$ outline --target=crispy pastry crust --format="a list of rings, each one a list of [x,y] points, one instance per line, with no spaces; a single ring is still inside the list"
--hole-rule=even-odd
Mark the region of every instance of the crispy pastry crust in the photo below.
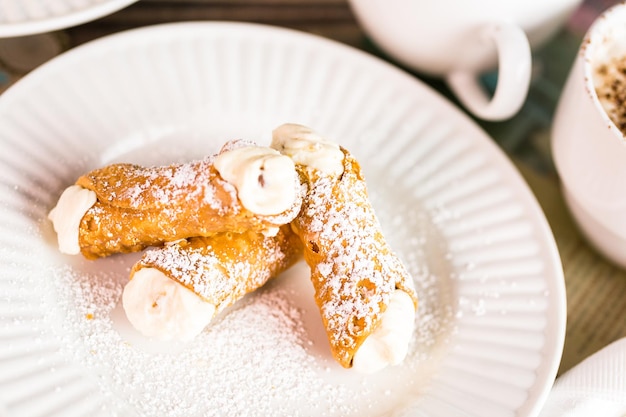
[[[417,298],[412,279],[403,264],[393,252],[383,237],[380,225],[369,200],[366,186],[359,164],[346,150],[342,149],[344,153],[344,171],[340,178],[334,178],[303,166],[298,166],[301,176],[309,189],[303,203],[303,210],[292,223],[292,227],[301,238],[304,245],[304,257],[311,270],[311,278],[315,291],[316,302],[320,310],[334,358],[344,367],[351,368],[353,356],[363,342],[377,326],[388,305],[391,295],[395,289],[401,289],[410,295],[417,308]]]
[[[145,167],[128,164],[116,164],[92,171],[80,177],[75,184],[95,192],[98,200],[86,213],[81,220],[79,228],[79,245],[84,256],[90,260],[114,254],[139,251],[150,246],[156,246],[192,236],[208,236],[224,232],[241,233],[248,230],[259,231],[269,231],[290,222],[299,212],[303,195],[300,183],[294,182],[297,197],[292,207],[279,215],[258,215],[244,208],[238,198],[235,187],[221,178],[213,164],[214,156],[203,160],[161,167]]]
[[[230,232],[222,233],[209,237],[197,237],[179,241],[162,247],[147,251],[131,270],[130,279],[138,271],[144,268],[153,268],[157,269],[173,280],[183,285],[216,307],[216,314],[234,303],[248,293],[254,291],[301,259],[302,255],[302,244],[288,224],[281,227],[276,236],[268,237],[260,233],[248,231],[239,234]]]

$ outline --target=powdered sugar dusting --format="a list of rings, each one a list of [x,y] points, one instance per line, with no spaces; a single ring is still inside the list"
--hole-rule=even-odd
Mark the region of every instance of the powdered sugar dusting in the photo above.
[[[401,188],[382,172],[372,172],[368,179],[370,197],[389,243],[396,251],[414,278],[419,298],[415,335],[404,363],[368,377],[343,369],[330,358],[328,343],[321,327],[319,312],[314,302],[307,266],[301,263],[225,310],[195,339],[187,345],[150,341],[137,334],[126,320],[120,298],[131,267],[138,258],[134,254],[63,266],[48,266],[31,289],[47,296],[42,310],[46,312],[43,338],[50,337],[61,342],[63,356],[83,368],[85,376],[94,380],[106,406],[101,415],[160,417],[249,416],[371,416],[394,415],[417,403],[446,350],[446,342],[455,325],[448,279],[450,267],[445,240],[440,235],[430,216],[415,199],[407,198],[414,192]]]
[[[63,312],[62,320],[54,320],[49,327],[61,340],[67,355],[96,373],[104,396],[112,399],[109,404],[111,416],[122,412],[129,406],[142,416],[213,416],[236,415],[264,416],[271,415],[298,415],[298,411],[291,408],[295,404],[304,403],[313,408],[314,403],[302,395],[311,384],[320,390],[319,394],[332,403],[341,404],[342,388],[324,384],[314,367],[315,359],[306,352],[307,339],[299,310],[289,302],[289,296],[277,288],[266,290],[236,306],[188,345],[176,345],[166,353],[148,353],[125,340],[115,328],[113,317],[122,291],[123,282],[113,275],[104,273],[93,274],[77,273],[67,266],[53,270],[56,309]]]
[[[77,184],[96,193],[98,200],[84,215],[79,225],[79,244],[83,255],[92,259],[122,252],[131,252],[192,236],[208,236],[225,231],[240,232],[246,230],[267,231],[290,222],[300,210],[304,190],[297,177],[293,177],[293,192],[288,193],[293,199],[291,206],[283,212],[275,215],[256,215],[243,207],[238,197],[236,188],[220,176],[213,163],[214,156],[187,163],[146,167],[130,164],[114,164],[90,172],[77,180]]]
[[[225,181],[220,181],[213,168],[215,156],[213,155],[200,160],[164,166],[143,167],[138,165],[124,164],[113,165],[93,171],[87,175],[92,185],[99,197],[117,206],[128,207],[133,209],[164,208],[174,205],[179,206],[182,202],[202,201],[218,212],[224,212],[224,204],[233,205],[237,200],[236,188]],[[226,190],[230,196],[229,200],[217,198],[217,186]]]
[[[189,288],[216,307],[216,315],[248,292],[259,288],[273,276],[295,262],[301,255],[298,243],[290,230],[283,228],[276,237],[266,237],[258,233],[227,234],[206,238],[192,238],[147,251],[135,268],[153,267],[159,269],[171,278]],[[240,253],[239,248],[245,249],[245,253]],[[245,245],[240,244],[239,240],[244,241]]]
[[[296,218],[295,223],[306,244],[305,256],[312,270],[311,274],[316,291],[316,295],[334,354],[343,366],[349,367],[353,356],[361,342],[373,331],[389,301],[390,296],[397,287],[415,297],[412,280],[402,263],[388,245],[382,233],[380,225],[369,200],[366,184],[362,178],[358,163],[346,151],[344,162],[344,171],[340,178],[331,177],[314,170],[304,168],[311,187],[304,201],[302,213]]]
[[[49,336],[61,341],[64,356],[74,363],[83,365],[86,374],[94,377],[106,405],[105,415],[158,417],[164,416],[181,417],[240,415],[245,416],[376,416],[397,414],[415,401],[427,387],[427,383],[445,351],[445,342],[453,324],[445,275],[449,266],[445,257],[446,249],[428,214],[412,201],[405,200],[406,193],[372,174],[369,193],[388,241],[398,253],[415,279],[419,300],[415,337],[403,364],[368,377],[341,368],[330,358],[327,339],[314,330],[321,326],[318,310],[313,300],[307,267],[301,264],[224,311],[193,341],[186,345],[149,341],[134,333],[121,308],[120,296],[133,261],[133,255],[101,260],[73,266],[52,267],[38,285],[40,292],[48,296],[45,304],[46,320]]]
[[[404,364],[419,373],[428,374],[437,366],[448,345],[451,336],[456,332],[455,312],[456,296],[453,286],[454,268],[451,264],[451,256],[445,239],[441,234],[440,229],[444,224],[436,223],[433,214],[422,207],[419,201],[405,198],[413,192],[403,187],[402,183],[389,178],[384,171],[373,170],[367,178],[370,191],[370,199],[380,221],[388,242],[395,250],[413,277],[416,291],[419,299],[416,319],[415,336]]]

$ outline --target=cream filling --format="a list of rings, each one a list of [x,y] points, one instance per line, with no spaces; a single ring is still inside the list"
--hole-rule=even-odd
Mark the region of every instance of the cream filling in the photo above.
[[[283,124],[275,129],[272,134],[272,140],[271,147],[288,156],[297,164],[303,165],[320,171],[330,176],[337,177],[343,173],[343,161],[344,155],[338,144],[324,139],[308,127],[296,124]]]
[[[86,212],[94,205],[97,200],[96,193],[77,185],[72,185],[65,190],[61,195],[56,205],[49,213],[48,218],[52,221],[54,229],[57,235],[59,249],[62,253],[74,255],[80,253],[79,238],[79,231],[80,223]]]
[[[292,207],[297,197],[295,184],[297,180],[297,175],[294,163],[289,157],[282,155],[275,150],[267,147],[246,146],[218,154],[213,164],[222,177],[222,178],[236,187],[239,199],[244,207],[255,214],[264,215],[276,215],[284,212]]]
[[[128,319],[135,329],[145,336],[161,340],[169,340],[190,341],[202,331],[214,316],[216,308],[213,304],[207,302],[190,290],[173,280],[157,269],[153,268],[143,268],[136,272],[124,288],[122,299],[124,309]]]
[[[410,341],[414,332],[415,307],[412,298],[405,292],[401,290],[395,290],[377,328],[365,340],[353,357],[353,367],[356,371],[367,374],[376,372],[390,365],[396,365],[402,362],[407,354]]]

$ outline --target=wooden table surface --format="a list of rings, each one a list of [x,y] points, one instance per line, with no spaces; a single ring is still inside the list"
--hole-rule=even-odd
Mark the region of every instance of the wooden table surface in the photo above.
[[[285,27],[310,32],[358,47],[363,47],[367,44],[365,36],[357,24],[346,0],[310,0],[306,1],[292,0],[140,0],[125,9],[94,22],[67,30],[70,37],[70,44],[75,45],[111,33],[126,29],[168,22],[218,20],[253,22]]]

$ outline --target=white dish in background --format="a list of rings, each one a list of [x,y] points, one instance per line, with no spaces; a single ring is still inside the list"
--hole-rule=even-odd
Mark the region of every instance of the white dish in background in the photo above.
[[[622,126],[623,122],[621,95],[624,60],[626,53],[626,27],[623,23],[626,18],[626,4],[618,3],[597,17],[584,36],[558,101],[551,130],[551,146],[554,162],[558,172],[565,200],[578,226],[590,243],[606,258],[621,268],[626,268],[626,219],[623,214],[626,207],[626,197],[622,180],[626,174],[626,134]],[[589,170],[579,168],[583,166],[595,167]]]
[[[52,31],[74,26],[91,21],[119,10],[138,0],[0,0],[0,38],[4,37],[23,36]]]
[[[371,56],[325,39],[278,28],[236,23],[183,23],[136,30],[97,40],[61,55],[25,77],[0,97],[0,400],[9,415],[108,416],[306,415],[325,416],[536,416],[556,376],[564,339],[566,309],[562,270],[554,241],[540,207],[515,169],[493,142],[456,108],[414,78]],[[245,138],[268,144],[270,130],[285,121],[306,124],[351,150],[362,163],[372,198],[387,236],[415,276],[420,299],[415,340],[405,364],[368,377],[344,370],[332,361],[313,299],[306,266],[302,263],[223,314],[189,346],[160,345],[141,338],[129,326],[118,304],[121,287],[137,254],[92,261],[59,255],[46,215],[63,189],[85,171],[110,162],[165,163],[194,158],[216,151],[226,139]]]

